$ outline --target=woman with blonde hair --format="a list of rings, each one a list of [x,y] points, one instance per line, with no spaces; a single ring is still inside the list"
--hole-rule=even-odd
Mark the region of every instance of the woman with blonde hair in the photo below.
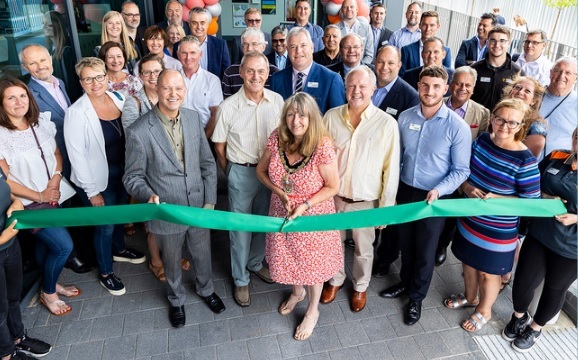
[[[109,11],[104,16],[102,20],[101,41],[101,45],[100,45],[95,47],[94,51],[94,56],[97,57],[101,46],[103,44],[109,41],[114,41],[123,45],[126,53],[126,65],[128,72],[132,74],[135,63],[141,58],[134,41],[129,37],[124,20],[119,12],[115,11]]]
[[[337,194],[340,183],[334,146],[325,129],[318,106],[312,96],[300,91],[288,99],[283,108],[279,127],[270,136],[264,153],[257,166],[257,177],[272,193],[269,216],[284,217],[289,221],[301,216],[335,213],[335,207],[333,197]],[[266,256],[272,279],[278,283],[293,285],[292,294],[281,303],[278,310],[281,315],[289,315],[298,303],[304,299],[307,293],[306,286],[309,293],[309,304],[303,320],[296,330],[294,336],[295,340],[305,340],[310,337],[316,325],[319,314],[318,306],[324,282],[332,278],[342,268],[343,258],[339,231],[324,231],[303,233],[268,233],[266,237]]]
[[[165,54],[176,58],[177,43],[186,36],[185,32],[182,26],[178,24],[169,24],[165,30],[168,37],[168,41],[164,50]]]

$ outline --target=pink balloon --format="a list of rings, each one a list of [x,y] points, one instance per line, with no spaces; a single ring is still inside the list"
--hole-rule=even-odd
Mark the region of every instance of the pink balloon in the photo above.
[[[182,10],[183,14],[182,17],[183,21],[188,22],[189,18],[190,7],[189,9],[187,6],[188,5],[182,5]]]
[[[336,4],[340,5],[345,1],[343,0],[333,0],[329,1],[332,2]]]
[[[369,14],[370,10],[368,4],[363,0],[357,0],[358,9],[358,13],[357,16],[359,17],[363,17],[369,19]]]
[[[186,0],[186,7],[190,9],[194,8],[195,7],[203,7],[204,9],[205,3],[202,1],[204,0]],[[183,12],[184,14],[184,11]]]
[[[219,2],[219,0],[204,0],[204,2],[205,4],[211,6],[209,5],[213,5]]]

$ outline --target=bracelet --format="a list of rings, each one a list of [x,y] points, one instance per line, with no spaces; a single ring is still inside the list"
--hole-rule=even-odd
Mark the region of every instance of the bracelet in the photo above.
[[[39,198],[39,203],[43,203],[42,193],[40,192],[38,192]]]
[[[307,200],[306,200],[302,203],[305,204],[307,206],[307,210],[310,210],[311,208],[311,206]]]

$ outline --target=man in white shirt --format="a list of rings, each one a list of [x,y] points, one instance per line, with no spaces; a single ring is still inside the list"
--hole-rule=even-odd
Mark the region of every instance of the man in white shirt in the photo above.
[[[526,75],[536,78],[542,86],[548,86],[550,79],[550,71],[552,67],[552,63],[543,53],[546,45],[547,37],[546,33],[542,30],[534,30],[527,33],[523,46],[523,52],[518,58],[515,63],[523,70]]]
[[[362,65],[350,71],[346,77],[346,96],[348,103],[330,110],[324,115],[324,122],[337,147],[338,168],[341,181],[340,189],[335,199],[336,212],[350,212],[394,205],[399,180],[400,160],[400,141],[397,123],[393,118],[372,104],[371,98],[376,86],[376,76],[369,67]],[[371,276],[373,256],[374,227],[352,229],[355,249],[352,272],[354,292],[350,303],[352,311],[359,312],[366,306],[366,292]],[[325,304],[332,302],[346,279],[345,270],[343,267],[325,286],[320,301]]]
[[[278,125],[280,115],[284,102],[279,94],[264,88],[269,72],[269,64],[262,52],[246,52],[240,64],[240,74],[244,81],[242,89],[224,101],[218,108],[217,123],[212,139],[215,144],[218,163],[227,175],[229,206],[231,212],[261,215],[267,215],[270,201],[270,192],[256,177],[256,166],[265,149],[268,137]],[[250,305],[250,296],[249,291],[250,273],[253,273],[267,283],[273,283],[267,268],[263,267],[265,252],[265,233],[257,233],[229,231],[232,275],[235,285],[234,298],[238,305],[245,307]]]
[[[216,113],[218,105],[223,101],[223,96],[221,91],[219,78],[200,67],[200,61],[202,54],[198,39],[193,36],[186,36],[179,43],[177,54],[180,61],[183,66],[181,72],[188,90],[182,107],[197,111],[200,115],[207,139],[211,136],[215,126]]]
[[[374,42],[373,33],[369,24],[361,21],[357,19],[358,7],[355,0],[345,0],[342,5],[341,12],[342,21],[336,25],[341,29],[342,37],[352,32],[357,34],[362,38],[364,50],[363,55],[362,62],[369,65],[373,62],[374,52]]]

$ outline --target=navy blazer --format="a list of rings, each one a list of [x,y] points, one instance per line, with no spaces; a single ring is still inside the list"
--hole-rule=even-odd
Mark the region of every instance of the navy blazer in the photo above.
[[[420,66],[420,67],[409,70],[404,74],[403,79],[404,80],[411,86],[415,89],[417,90],[417,85],[419,81],[419,77],[420,73],[423,69],[423,66]],[[449,76],[448,77],[447,84],[449,85],[454,74],[455,70],[444,66],[444,68],[447,72]],[[450,95],[450,91],[448,88],[448,90],[444,96],[448,96]]]
[[[273,51],[267,55],[266,56],[270,64],[274,66],[278,66],[276,64],[276,59],[275,57],[276,53],[277,52]],[[286,65],[285,68],[291,67],[292,65],[288,55],[287,53]],[[279,70],[284,70],[282,69],[281,69]]]
[[[404,111],[414,106],[417,106],[420,102],[418,92],[399,76],[379,106],[379,108],[393,117],[397,120],[400,114]]]
[[[463,40],[456,57],[454,67],[456,68],[467,65],[470,65],[477,61],[478,55],[478,40],[475,36],[469,39]]]
[[[189,26],[187,22],[186,21],[182,21],[182,24],[181,24],[184,30],[186,36],[187,35],[191,35],[191,31]],[[166,31],[166,29],[168,26],[168,21],[165,20],[156,24],[157,26]]]
[[[419,40],[415,42],[401,48],[401,52],[402,66],[399,72],[399,76],[403,76],[406,71],[416,68],[420,66],[421,55],[419,50],[420,44]],[[447,46],[443,46],[446,52],[446,57],[442,60],[442,65],[448,68],[451,68],[451,50]]]
[[[224,71],[231,65],[228,48],[226,41],[211,35],[207,35],[207,68],[206,70],[217,76],[221,80],[223,77]]]
[[[63,161],[63,175],[69,179],[70,177],[70,163],[65,144],[63,130],[65,111],[58,103],[54,97],[40,84],[36,81],[31,79],[28,82],[28,87],[37,103],[40,111],[43,112],[51,112],[51,121],[55,124],[57,132],[55,137],[56,143],[61,153]],[[65,97],[67,106],[71,105],[64,83],[61,79],[58,79],[59,85],[60,88]]]
[[[336,73],[328,69],[323,66],[313,62],[305,83],[304,91],[314,97],[322,114],[334,107],[340,106],[346,103],[345,96],[345,88],[341,77]],[[270,85],[270,89],[280,94],[285,100],[293,94],[293,83],[292,79],[293,71],[293,67],[288,67],[276,73],[271,78]]]
[[[241,39],[241,35],[235,37],[231,49],[231,60],[232,64],[240,64],[241,60],[244,55],[242,48]],[[268,55],[273,52],[272,43],[272,39],[270,34],[266,32],[262,32],[264,33],[265,40],[267,43],[263,54],[267,56]]]

